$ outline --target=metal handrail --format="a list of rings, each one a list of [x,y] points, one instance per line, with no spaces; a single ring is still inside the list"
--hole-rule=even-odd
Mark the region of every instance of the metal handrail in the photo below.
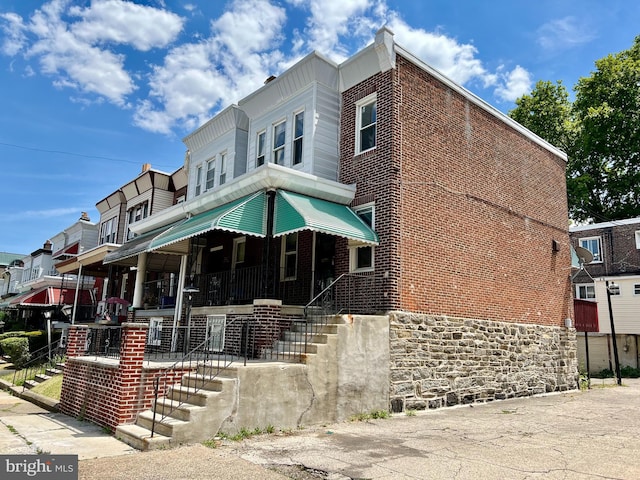
[[[24,374],[23,377],[23,391],[24,391],[27,379],[34,371],[46,371],[46,368],[55,366],[60,362],[64,360],[66,356],[66,345],[62,337],[50,345],[48,345],[33,352],[30,359],[19,371]],[[16,385],[16,378],[18,371],[17,369],[14,373],[12,384]]]
[[[191,371],[196,370],[201,363],[205,367],[213,353],[205,348],[211,339],[206,339],[170,366],[160,371],[154,380],[154,394],[153,413],[151,433],[151,438],[153,438],[157,421],[162,421],[196,394],[203,389],[205,384],[215,378],[237,360],[241,355],[231,355],[224,352],[216,352],[217,358],[217,367],[215,367],[215,372],[208,376],[203,374],[201,385],[193,387],[187,387],[186,395],[183,399],[181,390],[177,404],[173,405],[168,411],[164,411],[159,420],[156,420],[161,377],[163,380],[163,395],[166,399],[168,391],[168,382],[169,374],[177,370],[186,371]],[[240,338],[240,348],[244,339],[245,342],[244,357],[244,365],[246,366],[248,350],[248,345],[249,329],[247,328],[246,339]],[[251,319],[249,318],[238,317],[233,319],[226,324],[225,328],[237,321],[241,320],[248,325]],[[221,356],[223,356],[223,360],[221,365]],[[170,387],[179,382],[174,382]],[[255,333],[253,340],[255,344]],[[214,365],[209,366],[213,369]]]

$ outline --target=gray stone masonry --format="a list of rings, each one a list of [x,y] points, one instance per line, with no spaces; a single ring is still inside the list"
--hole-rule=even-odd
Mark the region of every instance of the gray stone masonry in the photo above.
[[[549,392],[572,390],[578,387],[577,341],[575,329],[484,320],[464,319],[393,311],[390,315],[390,341],[391,375],[390,401],[392,411],[417,410],[527,396]]]

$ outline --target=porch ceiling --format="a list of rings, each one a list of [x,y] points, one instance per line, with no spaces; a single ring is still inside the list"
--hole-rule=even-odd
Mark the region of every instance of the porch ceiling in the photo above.
[[[310,230],[330,234],[365,243],[376,245],[380,242],[377,234],[354,212],[347,206],[324,200],[278,189],[276,197],[273,235],[278,236],[303,230]]]
[[[154,237],[148,245],[148,250],[150,251],[162,248],[204,233],[211,230],[221,230],[262,237],[266,235],[266,196],[264,190],[236,200],[190,218],[177,226]]]

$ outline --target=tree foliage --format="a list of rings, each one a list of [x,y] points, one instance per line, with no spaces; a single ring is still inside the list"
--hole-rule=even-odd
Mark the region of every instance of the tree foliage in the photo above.
[[[567,187],[570,217],[577,221],[594,221],[613,220],[640,216],[640,35],[630,49],[616,54],[611,54],[595,62],[596,69],[590,76],[581,78],[574,88],[576,95],[573,105],[569,102],[567,93],[561,83],[538,82],[530,95],[525,95],[516,101],[517,107],[510,112],[510,116],[543,138],[567,152],[569,159],[567,170]]]

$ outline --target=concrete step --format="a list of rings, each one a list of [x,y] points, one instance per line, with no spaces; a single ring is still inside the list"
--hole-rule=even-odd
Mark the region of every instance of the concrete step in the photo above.
[[[151,430],[135,424],[128,424],[126,425],[119,425],[116,429],[115,434],[115,438],[139,450],[144,451],[162,448],[165,448],[172,445],[171,438],[154,432],[153,439],[151,436]]]
[[[154,434],[157,433],[164,436],[169,437],[173,436],[174,429],[187,426],[189,422],[168,416],[162,419],[162,415],[156,414]],[[151,431],[153,427],[154,419],[153,410],[146,410],[139,413],[137,418],[136,425],[143,427]]]
[[[282,341],[299,342],[304,342],[306,337],[307,343],[319,343],[323,344],[327,343],[328,339],[328,334],[324,333],[315,334],[311,333],[300,332],[292,331],[287,331],[283,333]]]
[[[307,332],[312,332],[316,334],[337,334],[339,324],[335,323],[320,325],[311,325],[307,327],[304,323],[294,323],[291,330],[293,332],[298,332],[302,333]]]
[[[279,352],[273,349],[266,349],[263,353],[263,359],[272,361],[276,361],[290,363],[299,363],[306,364],[309,359],[313,358],[316,354],[310,353],[305,354],[298,352],[290,352],[286,351],[282,352]]]
[[[195,404],[181,402],[163,397],[158,398],[156,413],[159,415],[165,415],[170,416],[179,420],[188,421],[191,419],[193,412],[205,409],[206,407],[194,405]]]
[[[52,378],[50,375],[44,374],[37,374],[34,379],[37,383],[41,383]]]
[[[210,397],[215,396],[218,392],[206,390],[185,386],[181,384],[176,384],[171,387],[167,393],[166,397],[171,400],[183,403],[188,403],[200,406],[206,406]]]
[[[32,389],[33,388],[39,384],[40,383],[34,380],[28,380],[24,382],[24,387],[28,389]]]
[[[229,378],[197,373],[184,374],[181,381],[181,385],[192,388],[201,389],[218,392],[223,390],[225,383],[232,382],[234,381]]]
[[[272,349],[277,352],[294,352],[299,354],[312,353],[317,353],[318,347],[316,343],[304,342],[293,342],[280,340],[276,342]]]
[[[63,373],[63,370],[58,368],[50,367],[46,369],[45,372],[47,375],[52,376],[58,375]]]

